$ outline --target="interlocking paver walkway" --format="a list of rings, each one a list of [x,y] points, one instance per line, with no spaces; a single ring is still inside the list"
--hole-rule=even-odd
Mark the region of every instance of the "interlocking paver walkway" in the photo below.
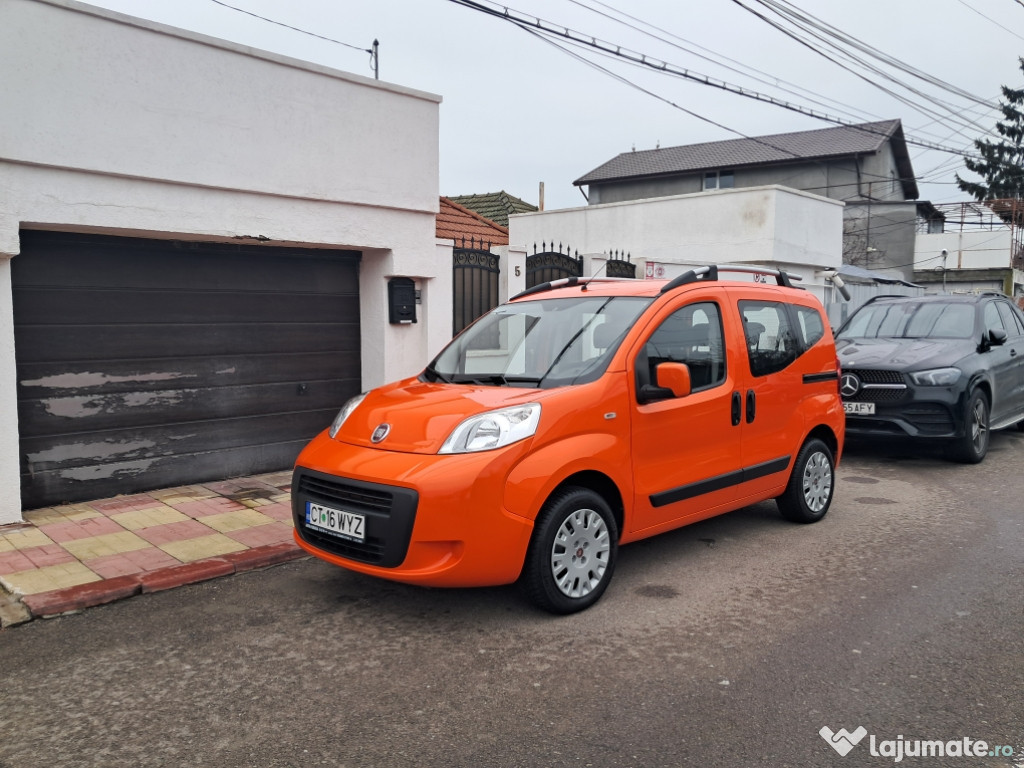
[[[290,496],[291,471],[287,471],[44,508],[23,513],[26,522],[0,527],[0,591],[24,605],[32,616],[53,615],[124,597],[291,559],[302,554],[293,541]]]

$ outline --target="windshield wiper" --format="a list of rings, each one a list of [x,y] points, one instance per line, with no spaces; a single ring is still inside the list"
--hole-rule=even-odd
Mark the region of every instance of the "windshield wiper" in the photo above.
[[[442,374],[434,368],[432,364],[424,368],[424,372],[431,381],[440,381],[449,384],[454,382],[443,374]]]
[[[485,373],[481,374],[465,374],[453,376],[449,383],[470,383],[500,386],[508,386],[513,383],[531,383],[536,386],[539,386],[541,379],[534,377],[525,377],[509,376],[499,373]]]

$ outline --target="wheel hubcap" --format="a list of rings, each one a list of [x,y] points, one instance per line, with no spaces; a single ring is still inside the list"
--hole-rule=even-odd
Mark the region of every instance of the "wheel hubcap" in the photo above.
[[[824,453],[816,452],[810,457],[805,466],[802,484],[804,499],[809,509],[816,513],[824,509],[830,498],[832,486],[832,473],[829,459]]]
[[[564,595],[574,598],[583,597],[596,588],[603,578],[607,568],[610,549],[609,532],[602,517],[594,510],[582,509],[574,512],[565,519],[556,534],[551,553],[551,571],[557,586]]]

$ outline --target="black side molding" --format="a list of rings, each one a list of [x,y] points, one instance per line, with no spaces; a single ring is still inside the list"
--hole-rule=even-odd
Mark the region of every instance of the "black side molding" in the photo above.
[[[839,375],[837,371],[809,374],[803,374],[803,383],[808,384],[832,381],[838,381]]]
[[[651,505],[656,508],[716,491],[786,470],[790,464],[791,456],[787,456],[687,485],[653,494],[649,497]]]

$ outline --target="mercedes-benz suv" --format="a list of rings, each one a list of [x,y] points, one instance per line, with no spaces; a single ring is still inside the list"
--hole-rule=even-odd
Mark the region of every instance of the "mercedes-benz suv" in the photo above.
[[[1024,314],[1005,295],[993,293],[968,295],[904,296],[879,296],[859,308],[837,332],[837,348],[842,369],[841,392],[847,417],[848,436],[904,437],[944,442],[952,459],[977,464],[986,456],[991,431],[1024,421]]]

